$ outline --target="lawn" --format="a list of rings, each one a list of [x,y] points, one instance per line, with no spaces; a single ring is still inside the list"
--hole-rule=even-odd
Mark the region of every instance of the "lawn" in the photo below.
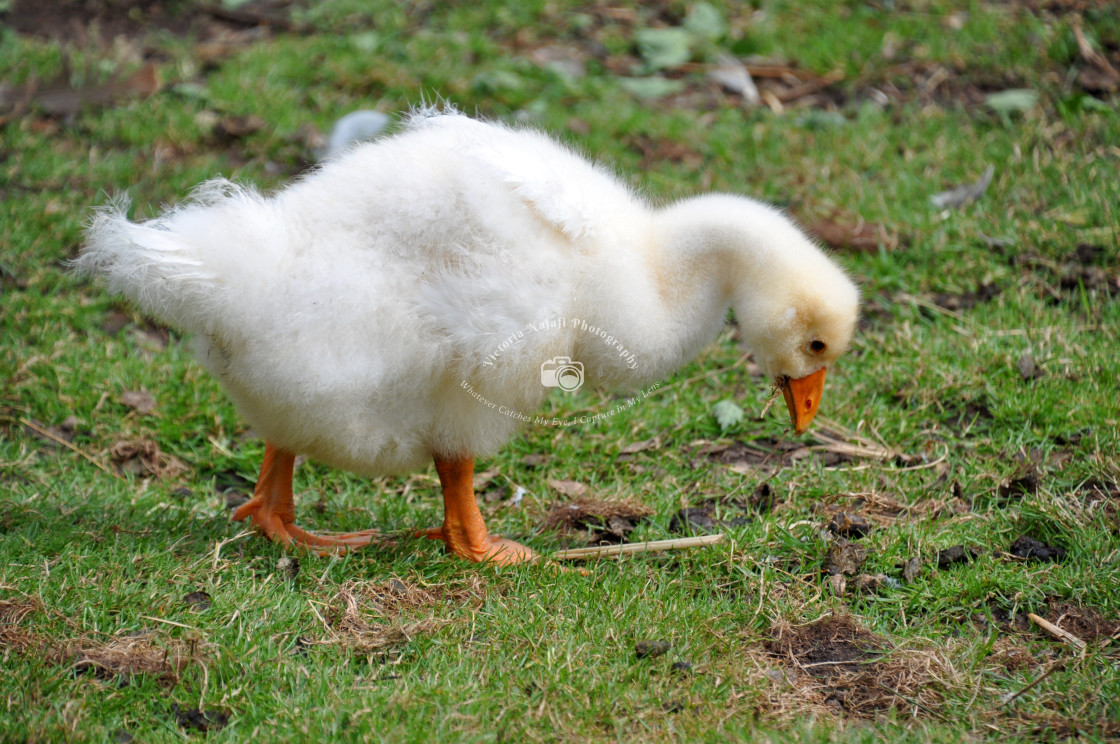
[[[297,1],[0,1],[0,617],[0,741],[678,741],[1116,741],[1120,732],[1120,7],[1101,0],[688,3]],[[385,544],[336,558],[286,552],[228,519],[252,488],[264,449],[179,333],[68,271],[92,208],[127,193],[137,220],[182,200],[197,182],[219,175],[273,189],[313,166],[335,120],[358,108],[395,114],[439,98],[477,115],[541,128],[609,166],[658,203],[709,190],[746,193],[782,206],[826,244],[860,284],[864,311],[854,346],[832,371],[814,428],[799,438],[751,366],[733,319],[700,357],[614,416],[593,418],[628,398],[594,388],[550,397],[541,417],[595,419],[566,427],[532,424],[477,470],[476,489],[490,528],[545,553],[596,543],[724,534],[718,545],[590,563],[586,575],[542,563],[504,569],[449,559],[439,544],[410,538],[410,529],[440,522],[442,507],[435,470],[370,481],[308,461],[296,468],[298,520],[313,530],[383,529]],[[948,204],[933,197],[969,185]]]

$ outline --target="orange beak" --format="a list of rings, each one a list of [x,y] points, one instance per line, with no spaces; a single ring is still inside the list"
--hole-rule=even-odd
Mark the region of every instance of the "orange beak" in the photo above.
[[[822,368],[818,371],[802,378],[793,380],[787,378],[782,386],[782,390],[790,415],[792,425],[798,435],[803,434],[808,428],[817,411],[822,397],[826,368]]]

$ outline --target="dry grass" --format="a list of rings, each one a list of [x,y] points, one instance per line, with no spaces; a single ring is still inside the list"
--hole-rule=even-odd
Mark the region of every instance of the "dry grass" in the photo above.
[[[830,615],[807,625],[776,624],[772,629],[772,639],[765,645],[772,658],[786,666],[785,676],[790,686],[811,705],[824,707],[837,715],[873,718],[889,709],[896,709],[912,716],[937,715],[936,710],[942,700],[942,690],[959,684],[956,673],[943,651],[935,648],[893,648],[890,642],[860,626],[851,615]],[[787,705],[794,702],[783,698],[778,704]]]
[[[156,631],[144,630],[121,632],[106,639],[102,634],[84,633],[74,638],[63,639],[22,627],[22,623],[32,615],[45,612],[47,608],[36,598],[26,598],[0,601],[0,648],[22,655],[33,654],[53,664],[69,666],[77,673],[89,673],[96,678],[105,681],[142,675],[150,676],[166,686],[175,686],[189,663],[201,659],[199,641],[178,639]]]
[[[339,645],[358,653],[366,654],[383,650],[409,642],[416,635],[430,632],[454,620],[429,615],[413,620],[402,620],[402,616],[413,616],[440,607],[462,607],[480,604],[485,594],[485,587],[478,575],[469,575],[457,584],[424,587],[394,578],[385,583],[347,582],[328,603],[327,612],[321,617],[330,637],[322,643]],[[379,616],[385,621],[377,621],[366,618],[370,614]]]

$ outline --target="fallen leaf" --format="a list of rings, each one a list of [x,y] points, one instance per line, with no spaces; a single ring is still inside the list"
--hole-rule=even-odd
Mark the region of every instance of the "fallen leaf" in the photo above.
[[[1043,372],[1038,366],[1034,359],[1029,353],[1025,353],[1020,358],[1017,364],[1017,367],[1021,377],[1024,381],[1029,381],[1043,376]]]
[[[861,221],[855,224],[848,224],[829,219],[821,219],[807,226],[808,233],[835,250],[852,250],[865,253],[878,251],[880,247],[891,248],[898,242],[890,237],[885,226],[879,223],[870,223]]]
[[[146,439],[121,441],[110,447],[110,455],[121,471],[138,475],[152,475],[159,479],[173,477],[188,469],[182,462],[173,456],[163,453],[155,442]]]
[[[748,69],[738,59],[725,55],[720,55],[717,59],[717,65],[708,71],[708,78],[718,84],[724,89],[743,98],[746,103],[753,106],[758,105],[761,101],[760,94]]]
[[[692,52],[693,35],[686,29],[675,27],[669,28],[649,28],[638,30],[634,37],[639,53],[650,71],[676,68],[690,61]]]
[[[1037,92],[1032,89],[1012,89],[988,94],[985,98],[985,105],[1000,114],[1005,116],[1012,113],[1022,113],[1031,109],[1037,104],[1039,96]]]
[[[137,391],[125,391],[121,396],[121,402],[126,406],[136,411],[142,415],[146,415],[152,412],[156,406],[156,402],[153,396],[149,392],[142,390]]]
[[[639,98],[652,100],[666,97],[680,92],[685,89],[685,82],[678,80],[672,80],[659,76],[652,76],[648,77],[631,77],[619,79],[619,85],[626,91]]]
[[[683,27],[694,36],[711,41],[716,41],[727,34],[727,24],[721,12],[711,4],[702,1],[694,3],[688,12],[683,22]]]
[[[930,198],[932,202],[938,209],[948,209],[960,207],[976,201],[983,195],[991,181],[994,174],[994,166],[989,165],[978,181],[968,184],[964,184],[936,194]]]
[[[904,565],[902,575],[904,580],[908,583],[913,583],[919,575],[921,567],[921,563],[918,557],[911,557]]]
[[[588,493],[589,489],[587,485],[576,481],[566,480],[548,480],[547,482],[550,487],[564,495],[574,498],[579,498],[584,496]]]
[[[487,469],[487,470],[475,473],[473,476],[473,487],[476,492],[483,490],[494,481],[499,474],[498,469]]]
[[[261,117],[254,115],[247,115],[243,116],[229,116],[219,119],[215,125],[213,132],[216,137],[224,141],[231,141],[238,140],[261,130],[265,127],[265,122]]]

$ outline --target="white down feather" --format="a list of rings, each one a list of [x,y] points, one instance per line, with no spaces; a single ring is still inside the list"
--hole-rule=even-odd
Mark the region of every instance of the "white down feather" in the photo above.
[[[77,268],[106,278],[110,290],[126,294],[147,311],[197,336],[199,358],[228,389],[240,411],[260,434],[276,445],[358,473],[377,474],[420,468],[433,456],[483,455],[493,452],[534,412],[551,389],[541,384],[541,363],[567,356],[584,364],[586,383],[633,389],[670,373],[716,336],[732,303],[759,362],[769,374],[799,376],[831,363],[849,343],[859,300],[850,280],[777,211],[741,196],[700,197],[657,211],[605,171],[539,133],[474,120],[460,114],[425,111],[411,119],[400,134],[354,148],[270,197],[219,179],[202,184],[187,203],[141,225],[128,222],[121,204],[97,212]],[[827,335],[830,351],[814,357],[801,352],[810,339]]]

